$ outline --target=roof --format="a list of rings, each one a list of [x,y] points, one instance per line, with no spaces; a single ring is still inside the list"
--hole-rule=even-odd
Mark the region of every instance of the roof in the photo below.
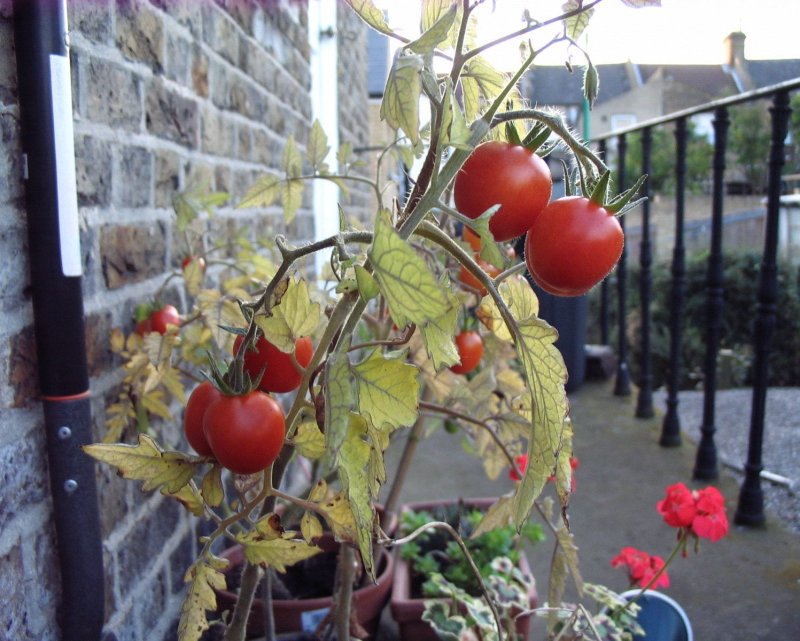
[[[800,59],[781,59],[777,60],[746,60],[745,66],[755,88],[760,88],[775,84],[800,77]]]
[[[645,83],[659,72],[664,79],[682,84],[708,96],[709,100],[719,97],[734,94],[738,92],[735,80],[725,69],[722,65],[638,65],[642,78]]]
[[[571,73],[563,66],[543,66],[534,67],[526,76],[524,93],[529,99],[538,104],[547,105],[578,105],[582,103],[583,97],[583,67],[575,67]],[[597,102],[602,102],[630,90],[631,86],[625,63],[598,66],[599,85],[600,89]]]

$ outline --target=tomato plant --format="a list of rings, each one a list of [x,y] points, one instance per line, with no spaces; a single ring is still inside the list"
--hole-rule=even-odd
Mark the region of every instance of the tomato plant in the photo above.
[[[541,288],[550,293],[561,296],[578,296],[586,293],[609,273],[618,260],[622,252],[624,236],[621,226],[615,215],[589,198],[578,196],[568,196],[554,201],[543,210],[527,234],[525,244],[525,259],[530,275]]]
[[[277,402],[267,394],[257,390],[243,395],[222,395],[208,406],[203,417],[203,431],[214,456],[222,466],[238,474],[251,474],[264,470],[274,461],[282,448],[285,435],[285,425],[283,412]]]
[[[152,312],[149,318],[151,328],[150,331],[155,331],[162,335],[166,333],[168,325],[172,325],[179,326],[181,321],[179,311],[172,305],[167,304],[157,310]]]
[[[199,268],[201,273],[205,273],[206,263],[205,259],[201,256],[193,256],[189,255],[184,258],[181,263],[182,270],[186,270],[186,269],[190,264],[195,263]]]
[[[463,331],[456,336],[454,340],[460,357],[460,363],[450,367],[451,371],[458,374],[465,374],[474,370],[479,364],[483,354],[484,349],[483,340],[478,332],[472,330],[467,331]]]
[[[476,291],[483,297],[487,292],[483,284],[466,267],[462,265],[459,271],[459,281],[465,285]],[[477,256],[475,258],[478,264],[491,278],[495,278],[501,273],[500,269]]]
[[[298,388],[302,379],[302,374],[295,366],[291,354],[284,353],[262,336],[256,342],[255,351],[249,351],[244,354],[245,369],[253,380],[264,370],[259,386],[262,391],[281,393],[292,391]],[[296,340],[294,357],[301,367],[306,367],[310,361],[313,353],[313,343],[309,337],[302,337]],[[233,349],[234,355],[238,352],[244,337],[237,336]]]
[[[497,141],[489,141],[478,146],[465,162],[455,179],[454,196],[456,207],[462,214],[474,219],[496,204],[501,206],[490,219],[489,228],[497,242],[509,240],[525,233],[549,201],[552,189],[552,177],[546,163],[542,158],[523,146]]]
[[[200,456],[213,456],[213,452],[207,441],[203,428],[203,419],[207,409],[211,403],[222,397],[222,393],[209,381],[204,381],[194,389],[188,399],[184,415],[184,433],[189,444]]]

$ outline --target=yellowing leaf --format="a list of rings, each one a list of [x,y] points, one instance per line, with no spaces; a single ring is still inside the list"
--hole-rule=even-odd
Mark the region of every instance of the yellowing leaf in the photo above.
[[[374,268],[374,274],[389,306],[392,317],[398,327],[404,327],[410,322],[420,325],[444,315],[450,305],[444,291],[430,271],[426,263],[394,229],[386,216],[380,215],[377,220],[374,239],[369,251],[369,256]]]
[[[320,508],[336,540],[356,544],[358,539],[356,522],[349,502],[342,491],[329,500],[320,504]]]
[[[323,164],[330,150],[328,142],[327,136],[319,120],[315,119],[310,130],[306,150],[307,158],[313,169],[319,169]]]
[[[268,317],[261,315],[256,316],[255,320],[267,339],[282,351],[286,353],[294,353],[296,339],[313,334],[319,324],[320,318],[320,308],[319,304],[311,300],[307,284],[304,280],[291,280],[278,305],[271,308],[272,315]]]
[[[285,144],[282,156],[282,166],[288,179],[296,178],[302,174],[302,158],[293,135],[290,135]]]
[[[512,505],[512,501],[510,496],[501,496],[485,513],[480,523],[470,536],[473,539],[485,533],[501,527],[505,527],[511,523]]]
[[[177,492],[171,493],[162,488],[162,494],[178,501],[191,513],[196,516],[203,516],[204,512],[204,505],[203,498],[195,486],[191,483],[184,486]]]
[[[564,20],[565,26],[565,31],[566,35],[576,41],[583,34],[589,23],[595,8],[591,8],[569,17]],[[569,0],[563,4],[562,9],[563,13],[568,13],[580,8],[582,3],[577,0]]]
[[[534,501],[538,496],[555,468],[556,458],[563,445],[563,435],[568,407],[565,386],[567,371],[562,356],[553,344],[557,337],[557,332],[543,320],[532,316],[518,323],[520,338],[517,348],[530,390],[530,405],[533,428],[533,437],[529,439],[528,464],[525,475],[517,487],[514,497],[514,520],[520,528],[526,519]]]
[[[495,68],[483,56],[476,56],[469,61],[465,68],[461,79],[463,91],[465,110],[468,123],[479,116],[486,107],[501,93],[507,82],[507,76]]]
[[[295,217],[297,210],[301,207],[304,188],[304,183],[299,179],[289,179],[281,184],[280,190],[283,207],[283,213],[286,224],[291,224]]]
[[[463,149],[469,149],[468,144],[472,133],[466,123],[465,117],[456,99],[451,85],[448,81],[444,102],[444,107],[442,127],[442,144]]]
[[[374,581],[374,562],[372,548],[372,528],[374,514],[369,494],[369,480],[367,475],[371,453],[370,445],[364,440],[366,433],[366,424],[362,417],[353,417],[344,442],[339,452],[338,463],[338,472],[354,518],[358,545],[365,569]]]
[[[421,328],[421,333],[427,353],[431,360],[436,371],[460,362],[460,357],[453,338],[456,332],[458,320],[459,303],[457,297],[452,293],[448,291],[446,295],[449,303],[449,309],[442,315],[425,323]],[[448,286],[448,282],[444,282],[445,290]]]
[[[453,26],[457,13],[457,4],[453,3],[446,11],[439,13],[434,23],[427,27],[422,35],[414,41],[406,46],[416,53],[423,54],[431,53],[440,43],[446,40]],[[425,17],[430,19],[431,14],[426,11]]]
[[[356,384],[359,412],[367,416],[375,426],[387,424],[393,427],[410,426],[415,422],[418,414],[418,406],[419,384],[417,378],[418,371],[416,367],[405,362],[405,352],[398,352],[385,357],[377,348],[363,361],[351,368]]]
[[[393,129],[401,129],[414,144],[419,140],[419,100],[422,89],[422,83],[420,73],[423,66],[422,58],[418,55],[404,54],[402,50],[398,50],[388,75],[380,110],[380,115]]]
[[[319,429],[316,423],[312,421],[307,421],[300,424],[295,435],[291,441],[300,455],[311,460],[319,460],[325,453],[325,436]]]
[[[222,473],[222,467],[215,464],[206,474],[203,479],[201,487],[202,497],[209,506],[215,507],[220,505],[224,499],[224,490],[221,477]]]
[[[307,543],[312,544],[322,536],[323,532],[323,528],[319,519],[313,513],[306,511],[301,519],[300,527],[304,539]]]
[[[224,568],[227,562],[212,556],[210,559],[201,558],[188,569],[183,580],[188,584],[187,594],[181,609],[178,631],[178,635],[181,641],[198,641],[209,625],[206,615],[207,610],[212,611],[216,609],[217,603],[214,590],[221,590],[226,588],[225,576],[220,570]]]
[[[237,206],[239,208],[268,207],[274,204],[277,200],[280,194],[280,183],[282,182],[280,178],[270,174],[266,174],[257,180],[255,184],[248,190]]]
[[[378,31],[388,35],[393,33],[389,27],[385,20],[383,11],[376,7],[371,0],[346,0],[348,5],[370,26]]]
[[[163,399],[164,395],[160,390],[155,390],[144,394],[141,398],[141,404],[149,413],[154,414],[162,418],[167,419],[171,419],[171,412],[169,407],[164,403]]]
[[[188,483],[199,468],[204,464],[203,460],[177,452],[163,452],[153,439],[140,433],[138,445],[116,444],[92,444],[84,446],[83,450],[95,459],[116,467],[123,478],[143,481],[142,491],[151,491],[163,485],[169,493],[176,493]]]
[[[539,302],[534,291],[523,277],[511,277],[502,282],[498,291],[514,317],[519,319],[523,319],[537,316],[539,309]],[[481,302],[476,311],[476,315],[481,322],[500,339],[506,341],[512,341],[512,336],[494,300],[487,295]]]
[[[322,551],[318,546],[308,544],[304,541],[291,538],[279,538],[267,540],[258,540],[248,537],[240,537],[239,540],[243,546],[245,558],[251,563],[273,568],[279,572],[286,572],[287,567],[314,556]]]
[[[186,289],[188,294],[193,297],[197,295],[201,289],[204,277],[204,270],[202,264],[196,259],[190,259],[182,269],[182,272]]]
[[[325,442],[326,450],[335,457],[346,435],[350,420],[350,415],[355,405],[355,399],[350,364],[346,353],[335,352],[328,358],[325,370]]]

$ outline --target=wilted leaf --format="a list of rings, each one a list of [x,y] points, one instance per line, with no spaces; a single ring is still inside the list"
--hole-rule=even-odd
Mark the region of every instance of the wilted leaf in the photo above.
[[[92,444],[83,446],[83,450],[95,459],[116,467],[120,475],[126,479],[143,481],[142,491],[151,491],[163,485],[169,493],[176,493],[188,483],[199,468],[204,464],[204,460],[178,452],[162,451],[153,439],[144,434],[139,434],[138,445],[116,444]]]
[[[420,73],[424,64],[420,56],[411,54],[404,54],[402,48],[397,53],[388,75],[380,110],[380,115],[393,129],[401,129],[412,142],[416,143],[419,139],[419,100],[422,89],[422,83]]]
[[[257,315],[254,320],[264,333],[265,337],[279,349],[285,353],[294,353],[296,339],[313,334],[319,324],[320,318],[320,305],[311,299],[306,281],[301,279],[297,281],[291,280],[278,305],[271,308],[272,316]]]
[[[393,228],[387,217],[382,215],[377,218],[374,240],[369,252],[369,256],[374,268],[374,275],[389,306],[392,317],[398,327],[403,327],[412,322],[420,326],[445,314],[449,306],[447,297],[425,262]]]
[[[322,457],[325,453],[325,436],[314,421],[307,421],[300,424],[295,435],[292,440],[298,454],[311,460],[316,460]]]
[[[209,506],[215,507],[220,505],[224,499],[224,490],[222,482],[222,466],[215,464],[206,474],[203,479],[201,487],[202,497]]]
[[[314,556],[322,551],[318,546],[308,544],[304,541],[292,538],[284,538],[292,535],[288,533],[280,538],[262,540],[246,535],[237,539],[243,545],[244,555],[248,562],[272,568],[279,572],[286,572],[287,567]]]
[[[162,487],[161,492],[163,495],[178,501],[191,513],[196,516],[203,516],[204,512],[204,503],[203,498],[200,493],[194,485],[190,483],[184,486],[177,492],[171,493]]]
[[[324,515],[326,521],[332,532],[337,540],[357,544],[358,539],[356,522],[349,502],[342,491],[331,499],[319,505]]]
[[[372,351],[366,359],[351,368],[356,385],[356,391],[360,413],[367,415],[374,425],[379,426],[386,424],[394,427],[411,426],[418,416],[418,406],[419,384],[417,379],[418,371],[415,366],[405,362],[405,352],[398,352],[385,357],[378,349]]]
[[[217,606],[216,596],[214,590],[221,590],[226,588],[225,575],[220,571],[226,567],[227,561],[214,557],[200,558],[187,571],[184,577],[184,582],[188,584],[187,593],[181,609],[178,631],[179,638],[183,641],[198,641],[205,630],[209,628],[206,611],[215,611]]]
[[[322,536],[323,532],[323,528],[321,522],[314,513],[306,511],[301,519],[300,527],[304,539],[307,543],[312,544]]]
[[[508,526],[512,521],[512,513],[513,503],[510,496],[501,496],[485,513],[477,528],[473,532],[470,537],[473,539],[485,533],[501,527]]]

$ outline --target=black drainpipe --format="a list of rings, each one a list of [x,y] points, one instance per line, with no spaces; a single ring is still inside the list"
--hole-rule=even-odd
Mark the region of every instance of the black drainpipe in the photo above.
[[[104,575],[95,472],[92,460],[79,448],[92,441],[91,415],[81,282],[82,270],[75,175],[71,95],[65,1],[61,0],[14,0],[13,11],[29,243],[30,266],[40,387],[42,394],[54,515],[62,582],[62,595],[59,616],[62,641],[93,641],[100,638],[104,616]]]

